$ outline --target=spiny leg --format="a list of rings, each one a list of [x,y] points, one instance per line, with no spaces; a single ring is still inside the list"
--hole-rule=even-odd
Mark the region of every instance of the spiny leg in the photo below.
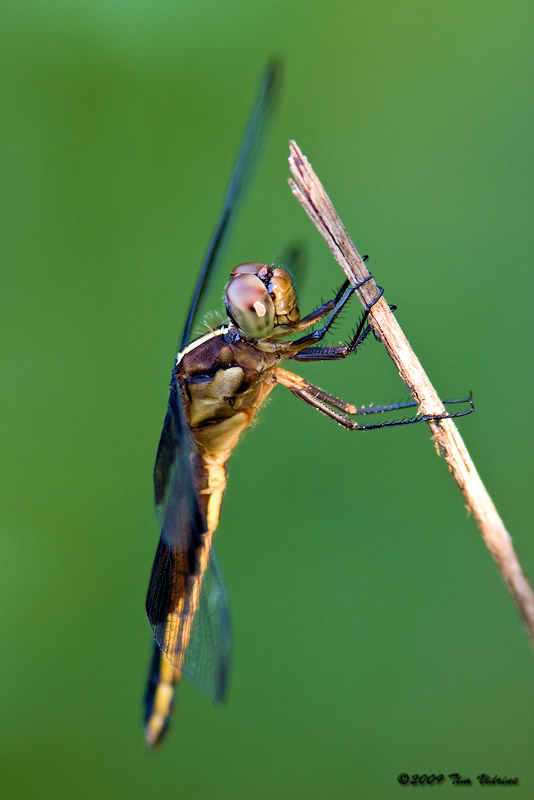
[[[277,368],[275,375],[278,382],[290,389],[293,393],[300,392],[312,396],[319,401],[321,401],[349,414],[358,414],[357,407],[340,399],[335,396],[328,393],[299,376],[282,368]]]
[[[338,360],[346,358],[353,353],[373,330],[371,326],[366,324],[370,311],[372,307],[382,295],[383,289],[381,293],[364,313],[356,331],[350,341],[347,345],[332,346],[310,347],[303,350],[291,358],[300,361],[323,361]],[[397,306],[391,304],[389,307],[392,312],[396,311]]]
[[[273,351],[277,352],[282,358],[294,358],[297,352],[307,348],[308,343],[319,341],[324,337],[354,292],[354,287],[349,287],[341,297],[326,324],[320,328],[301,338],[296,340],[285,342],[277,342],[274,346]],[[293,333],[299,329],[297,325],[290,328],[282,329],[273,339]],[[313,322],[307,323],[305,327],[309,327]],[[339,290],[337,297],[341,295],[341,289]]]
[[[306,329],[316,323],[322,320],[329,312],[334,310],[342,300],[346,292],[348,297],[344,300],[338,313],[357,288],[370,279],[367,279],[355,287],[351,286],[349,280],[345,280],[341,287],[337,292],[334,298],[322,304],[300,320],[293,328],[293,332],[299,332]],[[368,255],[364,255],[363,261],[368,261]]]
[[[299,351],[306,348],[307,344],[322,340],[327,333],[349,299],[357,288],[373,278],[370,276],[355,287],[350,287],[338,305],[334,310],[327,322],[320,328],[301,338],[289,343],[292,347],[297,347]],[[383,289],[379,286],[379,292],[377,296],[366,310],[366,315],[364,315],[364,323],[370,311],[383,294]]]
[[[303,349],[293,357],[294,360],[303,361],[323,361],[344,359],[357,350],[372,330],[371,325],[366,325],[370,310],[369,308],[364,314],[349,344],[336,346],[311,347]]]
[[[356,411],[359,415],[363,415],[405,409],[403,408],[415,407],[419,405],[416,401],[409,401],[411,402],[398,403],[389,405],[365,407],[360,408]],[[466,403],[473,405],[472,393],[469,396],[465,398],[446,400],[441,401],[444,405]],[[462,412],[459,416],[463,416],[466,412]]]
[[[407,419],[390,421],[362,426],[339,411],[356,415],[374,413],[368,409],[358,409],[353,405],[345,402],[327,393],[300,377],[288,371],[278,368],[275,373],[278,381],[289,389],[294,395],[337,423],[348,430],[368,430],[405,425],[464,416],[473,412],[475,407],[471,396],[463,400],[456,400],[451,402],[468,402],[471,406],[464,411],[451,414],[445,412],[441,414],[429,415],[422,415]],[[395,410],[395,405],[384,407],[376,407],[381,410]],[[399,404],[400,408],[418,404],[412,402],[405,404]]]
[[[323,319],[328,313],[336,309],[341,302],[343,307],[354,291],[347,279],[338,290],[334,298],[322,304],[300,320],[292,330],[298,332],[304,330]],[[348,296],[343,300],[345,293]]]

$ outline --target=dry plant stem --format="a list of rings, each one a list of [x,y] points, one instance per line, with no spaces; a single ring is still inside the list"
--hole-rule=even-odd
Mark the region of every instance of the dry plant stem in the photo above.
[[[499,568],[517,606],[530,637],[534,643],[534,594],[524,574],[512,545],[511,538],[481,480],[453,420],[448,419],[428,422],[432,431],[437,451],[443,455],[475,518],[484,540]],[[356,286],[371,275],[344,227],[328,196],[308,161],[293,140],[290,144],[290,167],[294,180],[289,179],[291,189],[326,242],[351,283]],[[444,407],[383,296],[371,309],[369,321],[385,346],[413,397],[418,402],[421,415],[443,414]],[[369,307],[379,290],[372,278],[356,291],[365,307]]]

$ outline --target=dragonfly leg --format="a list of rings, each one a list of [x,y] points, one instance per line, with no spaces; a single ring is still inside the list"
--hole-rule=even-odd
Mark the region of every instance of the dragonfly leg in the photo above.
[[[471,395],[463,400],[455,400],[451,402],[469,402],[469,408],[463,411],[450,414],[446,412],[434,415],[422,415],[407,419],[388,421],[380,423],[361,425],[345,414],[358,415],[374,413],[374,409],[358,409],[353,405],[345,402],[327,393],[300,377],[286,370],[279,368],[276,372],[277,381],[288,388],[294,395],[337,423],[348,430],[368,430],[405,425],[464,416],[473,412],[475,408],[473,400]],[[384,411],[416,405],[415,402],[388,406],[376,407],[376,411]]]
[[[282,368],[278,368],[275,373],[277,381],[289,389],[302,399],[306,399],[301,395],[308,395],[319,402],[328,404],[339,410],[349,414],[358,414],[358,409],[354,405],[346,402],[335,396],[328,393],[299,376]]]
[[[347,357],[357,350],[372,330],[371,325],[366,325],[370,310],[366,310],[350,342],[346,345],[315,347],[307,347],[302,350],[292,357],[298,361],[322,361],[343,359]]]
[[[350,341],[347,345],[311,347],[307,347],[299,351],[296,355],[292,356],[292,360],[303,361],[325,361],[338,360],[346,358],[357,350],[370,333],[374,332],[370,325],[366,324],[371,308],[381,295],[373,302],[370,308],[366,310],[355,332]],[[394,312],[398,308],[394,305],[390,305],[390,310]]]
[[[322,304],[300,320],[294,327],[294,331],[298,332],[304,330],[323,319],[328,313],[336,309],[341,302],[343,307],[354,291],[347,279],[338,290],[334,298]],[[345,293],[348,296],[343,300]]]
[[[300,320],[300,322],[293,328],[294,332],[298,332],[304,330],[323,319],[329,312],[335,310],[341,302],[341,306],[337,311],[336,316],[357,288],[370,279],[367,279],[355,287],[351,286],[350,282],[346,280],[337,292],[334,298],[322,304]],[[362,257],[364,262],[368,260],[368,254]],[[349,295],[343,301],[343,298],[346,292]]]
[[[370,276],[356,286],[350,286],[335,309],[326,323],[322,327],[291,343],[291,347],[297,347],[299,351],[303,349],[308,345],[322,340],[327,333],[349,299],[357,288],[373,278]],[[382,296],[384,290],[379,286],[379,292],[377,296],[366,310],[365,319],[374,305]]]
[[[409,401],[411,402],[398,403],[389,405],[365,407],[359,408],[357,414],[362,415],[370,414],[405,409],[403,408],[415,407],[419,404],[415,401]],[[443,405],[466,403],[473,405],[472,395],[466,398],[446,400],[442,400]],[[459,415],[465,415],[464,411]],[[469,410],[467,413],[471,413]]]

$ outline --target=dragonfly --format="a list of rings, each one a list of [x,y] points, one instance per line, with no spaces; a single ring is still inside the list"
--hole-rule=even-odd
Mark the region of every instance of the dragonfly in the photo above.
[[[250,425],[258,409],[277,384],[288,388],[292,394],[349,431],[367,430],[464,415],[474,410],[471,398],[449,402],[470,402],[468,410],[363,425],[353,417],[417,405],[409,403],[358,409],[281,366],[284,361],[333,361],[351,357],[372,331],[367,318],[381,291],[367,309],[347,345],[325,345],[322,341],[358,287],[344,282],[333,298],[301,317],[292,276],[285,265],[245,262],[233,267],[224,293],[228,321],[192,339],[202,303],[216,268],[224,242],[249,178],[276,97],[279,80],[279,66],[271,63],[267,69],[238,154],[221,213],[198,278],[171,380],[169,401],[154,468],[155,504],[160,533],[146,600],[146,611],[155,638],[144,701],[144,726],[147,743],[152,749],[161,744],[168,730],[177,685],[184,675],[217,703],[225,702],[232,648],[228,604],[213,543],[227,480],[227,462],[243,431]]]

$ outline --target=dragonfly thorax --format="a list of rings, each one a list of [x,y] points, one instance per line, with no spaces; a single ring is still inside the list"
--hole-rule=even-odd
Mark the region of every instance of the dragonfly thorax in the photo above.
[[[226,288],[225,296],[227,312],[233,323],[247,336],[261,339],[276,335],[278,326],[290,327],[299,322],[300,316],[295,293],[289,273],[281,267],[273,267],[257,262],[251,262],[237,265],[232,272]]]

